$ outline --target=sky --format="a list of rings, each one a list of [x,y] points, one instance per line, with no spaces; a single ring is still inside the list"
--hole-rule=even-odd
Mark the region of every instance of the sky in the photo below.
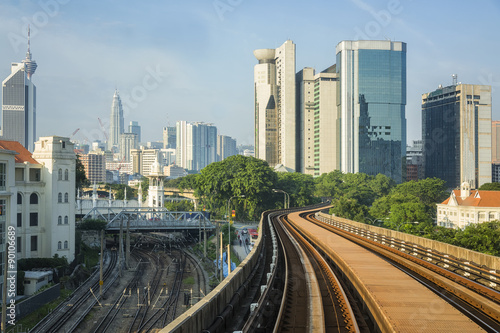
[[[407,43],[407,142],[421,138],[421,94],[435,90],[439,84],[446,86],[452,83],[451,74],[457,74],[460,83],[492,85],[492,120],[500,120],[500,67],[498,59],[500,52],[500,0],[455,1],[405,0],[311,0],[307,1],[245,0],[84,0],[2,0],[0,4],[0,77],[3,81],[10,73],[10,63],[25,59],[27,43],[27,25],[31,25],[31,52],[39,67],[32,79],[37,88],[37,136],[59,135],[72,137],[77,140],[105,140],[105,132],[109,132],[109,119],[113,94],[117,88],[122,98],[126,126],[131,121],[138,121],[142,128],[142,141],[161,141],[163,126],[175,126],[176,121],[199,121],[216,124],[220,134],[236,138],[238,144],[254,144],[253,112],[254,108],[253,68],[257,63],[252,50],[263,48],[277,48],[289,38],[296,44],[296,70],[311,66],[319,72],[335,63],[335,47],[340,41],[361,39],[402,41]]]

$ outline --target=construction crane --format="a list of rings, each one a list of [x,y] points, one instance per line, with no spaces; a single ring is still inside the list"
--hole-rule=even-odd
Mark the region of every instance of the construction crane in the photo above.
[[[100,118],[98,116],[98,120],[100,124],[101,129],[104,135],[105,135],[106,141],[109,141],[108,136],[106,132],[105,128]]]
[[[81,128],[77,128],[71,135],[69,139],[71,140],[74,136],[80,129]]]

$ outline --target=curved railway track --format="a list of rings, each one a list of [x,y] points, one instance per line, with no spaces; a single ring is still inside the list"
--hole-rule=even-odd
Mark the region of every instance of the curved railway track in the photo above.
[[[487,269],[477,267],[473,269],[459,259],[425,249],[393,238],[389,238],[337,221],[318,221],[312,213],[301,214],[306,219],[330,232],[333,232],[377,254],[415,279],[437,294],[487,331],[496,332],[500,331],[500,293],[494,289],[484,285],[496,280],[495,273]],[[453,271],[469,272],[466,276],[473,276],[473,280]],[[489,278],[485,277],[486,271]],[[310,240],[313,244],[315,240]]]

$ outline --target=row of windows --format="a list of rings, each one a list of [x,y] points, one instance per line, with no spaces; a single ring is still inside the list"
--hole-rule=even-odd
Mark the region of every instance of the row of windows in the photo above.
[[[69,202],[69,194],[66,192],[64,195],[64,202],[67,203]],[[62,203],[63,201],[63,197],[62,193],[59,193],[58,196],[58,203]]]
[[[60,240],[58,243],[58,250],[61,250],[62,248],[62,243]],[[68,241],[64,241],[64,249],[68,249]]]
[[[59,169],[58,172],[58,180],[63,180],[63,173],[62,169]],[[64,180],[69,180],[69,173],[68,169],[65,169],[64,174]]]
[[[69,220],[68,216],[65,216],[64,219],[64,224],[69,224]],[[58,225],[62,225],[62,216],[58,216]]]
[[[30,223],[29,225],[33,227],[36,226],[38,226],[38,214],[37,212],[33,212],[31,213],[30,214],[30,220],[29,218]],[[17,213],[17,227],[22,227],[22,213]]]
[[[38,204],[38,195],[36,193],[32,193],[30,196],[30,204]],[[18,205],[22,204],[23,200],[23,198],[22,194],[18,193],[17,196],[17,203]]]

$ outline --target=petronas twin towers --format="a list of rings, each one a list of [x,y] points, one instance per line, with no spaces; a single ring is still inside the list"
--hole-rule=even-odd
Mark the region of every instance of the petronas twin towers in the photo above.
[[[108,141],[108,149],[111,151],[115,151],[119,146],[120,141],[120,137],[124,132],[124,124],[123,109],[121,99],[117,90],[116,89],[114,94],[111,108],[110,125],[110,129]]]

